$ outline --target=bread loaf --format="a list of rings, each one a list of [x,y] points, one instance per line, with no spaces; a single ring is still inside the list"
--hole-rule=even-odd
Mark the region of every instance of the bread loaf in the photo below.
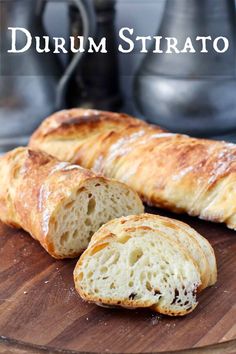
[[[193,138],[183,135],[169,133],[160,128],[123,114],[77,109],[59,112],[46,119],[32,137],[30,146],[48,152],[62,160],[69,161],[116,179],[125,182],[136,190],[145,202],[152,206],[161,207],[176,212],[185,212],[191,215],[207,220],[226,223],[229,228],[236,229],[236,191],[235,187],[236,177],[236,145],[224,142]]]
[[[100,228],[100,233],[109,231],[113,233],[114,229],[118,234],[122,230],[124,226],[127,228],[143,226],[146,226],[160,232],[170,239],[175,241],[181,245],[194,261],[198,268],[201,278],[201,285],[198,290],[201,290],[216,283],[217,277],[217,272],[216,261],[214,251],[209,242],[192,228],[188,225],[180,221],[160,216],[145,213],[144,214],[112,220]],[[96,242],[96,236],[94,236],[90,243]]]
[[[27,148],[18,148],[3,156],[0,160],[0,220],[13,227],[22,228],[31,234],[47,251],[51,255],[56,258],[76,257],[86,248],[93,234],[101,225],[118,216],[143,213],[143,206],[138,194],[122,183],[102,177],[76,165],[71,165],[67,162],[61,162],[45,153],[37,152]]]
[[[163,314],[172,315],[184,315],[192,311],[197,305],[196,295],[203,288],[201,282],[205,280],[208,273],[212,275],[209,263],[203,273],[202,264],[198,256],[194,256],[194,248],[200,254],[198,242],[194,243],[191,234],[181,227],[178,221],[153,215],[130,216],[116,219],[104,225],[94,234],[88,247],[77,263],[74,272],[75,287],[83,299],[105,306],[110,305],[121,306],[130,308],[147,307]],[[209,243],[206,241],[209,251],[214,253]],[[187,224],[185,229],[191,229]],[[196,239],[201,237],[198,233]],[[201,255],[204,259],[204,251]],[[213,272],[216,273],[216,266]]]

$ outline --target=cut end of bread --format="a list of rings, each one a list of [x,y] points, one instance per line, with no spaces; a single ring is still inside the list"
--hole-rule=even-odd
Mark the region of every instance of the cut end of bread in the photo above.
[[[137,194],[133,190],[118,182],[101,178],[93,178],[86,181],[69,197],[61,204],[59,210],[56,211],[56,217],[51,217],[49,229],[49,238],[53,237],[52,243],[54,246],[54,254],[56,258],[76,257],[86,249],[93,234],[104,224],[108,221],[117,217],[135,214],[143,213],[143,206]]]
[[[192,311],[197,305],[196,295],[201,282],[200,275],[197,267],[191,259],[177,243],[160,234],[151,228],[139,226],[127,229],[124,228],[118,232],[115,230],[99,236],[96,242],[92,243],[82,256],[78,262],[74,272],[75,286],[82,298],[88,301],[103,305],[121,306],[127,308],[150,308],[155,311],[172,316],[182,316]]]

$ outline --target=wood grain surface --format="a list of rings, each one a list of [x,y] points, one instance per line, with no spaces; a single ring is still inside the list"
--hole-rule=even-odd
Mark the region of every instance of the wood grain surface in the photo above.
[[[170,318],[153,313],[148,310],[133,311],[101,308],[94,305],[83,302],[75,292],[72,274],[76,260],[55,261],[42,249],[38,243],[21,230],[14,230],[0,224],[0,353],[35,353],[48,352],[53,353],[56,349],[77,352],[118,353],[167,352],[202,347],[203,349],[191,349],[185,353],[236,353],[236,232],[228,230],[225,226],[208,223],[192,218],[167,214],[152,208],[151,212],[174,217],[187,222],[208,239],[215,249],[218,266],[219,278],[216,285],[206,290],[200,295],[198,308],[191,314],[183,318]]]

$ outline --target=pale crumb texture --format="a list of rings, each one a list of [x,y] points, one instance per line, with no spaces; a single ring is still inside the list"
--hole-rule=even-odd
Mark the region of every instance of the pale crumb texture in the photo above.
[[[56,223],[52,224],[50,229],[53,235],[55,252],[63,258],[75,254],[79,254],[86,249],[93,234],[104,224],[108,221],[117,217],[134,214],[138,214],[143,211],[143,207],[136,194],[125,186],[119,183],[93,179],[84,183],[84,187],[74,194],[63,203],[57,213]]]
[[[159,233],[163,233],[167,238],[174,240],[181,245],[197,264],[201,277],[201,290],[214,284],[217,279],[217,271],[215,255],[212,247],[206,239],[188,225],[180,221],[157,215],[145,213],[147,214],[138,215],[133,217],[129,217],[118,220],[113,220],[105,225],[104,224],[103,230],[109,230],[111,231],[115,229],[119,232],[125,224],[126,228],[134,226],[146,226],[159,231]]]
[[[102,306],[121,306],[127,308],[149,308],[160,313],[172,316],[183,316],[192,311],[197,305],[197,293],[201,290],[202,278],[206,277],[209,286],[210,282],[211,272],[208,260],[195,238],[180,227],[177,221],[153,215],[143,214],[138,216],[129,216],[111,221],[102,227],[93,237],[88,248],[81,257],[76,266],[74,273],[75,286],[81,297],[86,300]],[[167,225],[168,220],[179,233],[177,238]],[[202,262],[198,255],[194,256],[192,247],[196,246],[196,253],[205,257],[206,263]],[[201,266],[205,267],[205,275],[201,270]],[[153,217],[152,222],[148,223],[149,217]],[[162,222],[166,221],[166,229]],[[193,246],[189,247],[192,239]],[[188,238],[189,241],[183,240]]]

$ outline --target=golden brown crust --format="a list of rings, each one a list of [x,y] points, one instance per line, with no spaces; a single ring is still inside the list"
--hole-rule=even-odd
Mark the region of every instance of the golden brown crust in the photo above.
[[[141,124],[145,125],[145,123],[138,120],[135,120],[131,117],[125,114],[114,113],[110,112],[106,112],[93,110],[76,109],[66,110],[60,111],[51,116],[52,119],[45,120],[41,130],[34,133],[34,139],[43,138],[54,135],[67,138],[68,134],[74,134],[77,138],[78,133],[82,136],[92,131],[96,133],[99,131],[104,132],[104,122],[109,130],[113,128],[116,130],[120,127],[120,131],[124,129],[124,123],[126,127],[131,127],[140,126]]]
[[[223,142],[192,138],[184,135],[172,134],[154,126],[126,115],[107,112],[101,112],[89,110],[75,109],[59,112],[48,118],[34,134],[31,139],[30,146],[48,152],[62,160],[67,160],[119,180],[125,182],[136,190],[145,202],[150,205],[165,208],[175,212],[186,212],[191,215],[198,216],[203,219],[218,222],[224,222],[231,228],[236,229],[236,192],[234,186],[236,179],[236,145]]]
[[[76,168],[74,171],[70,169],[70,174],[65,168],[69,163],[62,163],[53,157],[45,153],[37,152],[30,149],[22,148],[18,148],[3,156],[0,160],[0,178],[2,182],[0,189],[0,219],[5,223],[11,226],[22,228],[30,233],[33,237],[39,241],[42,245],[52,256],[57,257],[54,251],[53,243],[50,239],[49,235],[50,221],[54,215],[55,209],[63,200],[66,196],[72,185],[80,186],[87,179],[95,177],[93,173],[87,170]],[[61,179],[55,178],[55,174],[60,174]],[[66,179],[67,183],[63,183]]]
[[[22,228],[28,232],[55,258],[64,258],[55,252],[54,245],[51,235],[50,229],[56,219],[58,209],[68,197],[74,192],[80,191],[88,180],[107,181],[107,179],[90,171],[75,165],[71,165],[66,162],[61,162],[46,153],[34,151],[28,148],[18,148],[4,155],[0,160],[0,177],[1,181],[0,192],[0,220],[13,227]],[[73,257],[78,256],[78,253],[72,253],[67,257]],[[114,182],[109,180],[109,184]]]

